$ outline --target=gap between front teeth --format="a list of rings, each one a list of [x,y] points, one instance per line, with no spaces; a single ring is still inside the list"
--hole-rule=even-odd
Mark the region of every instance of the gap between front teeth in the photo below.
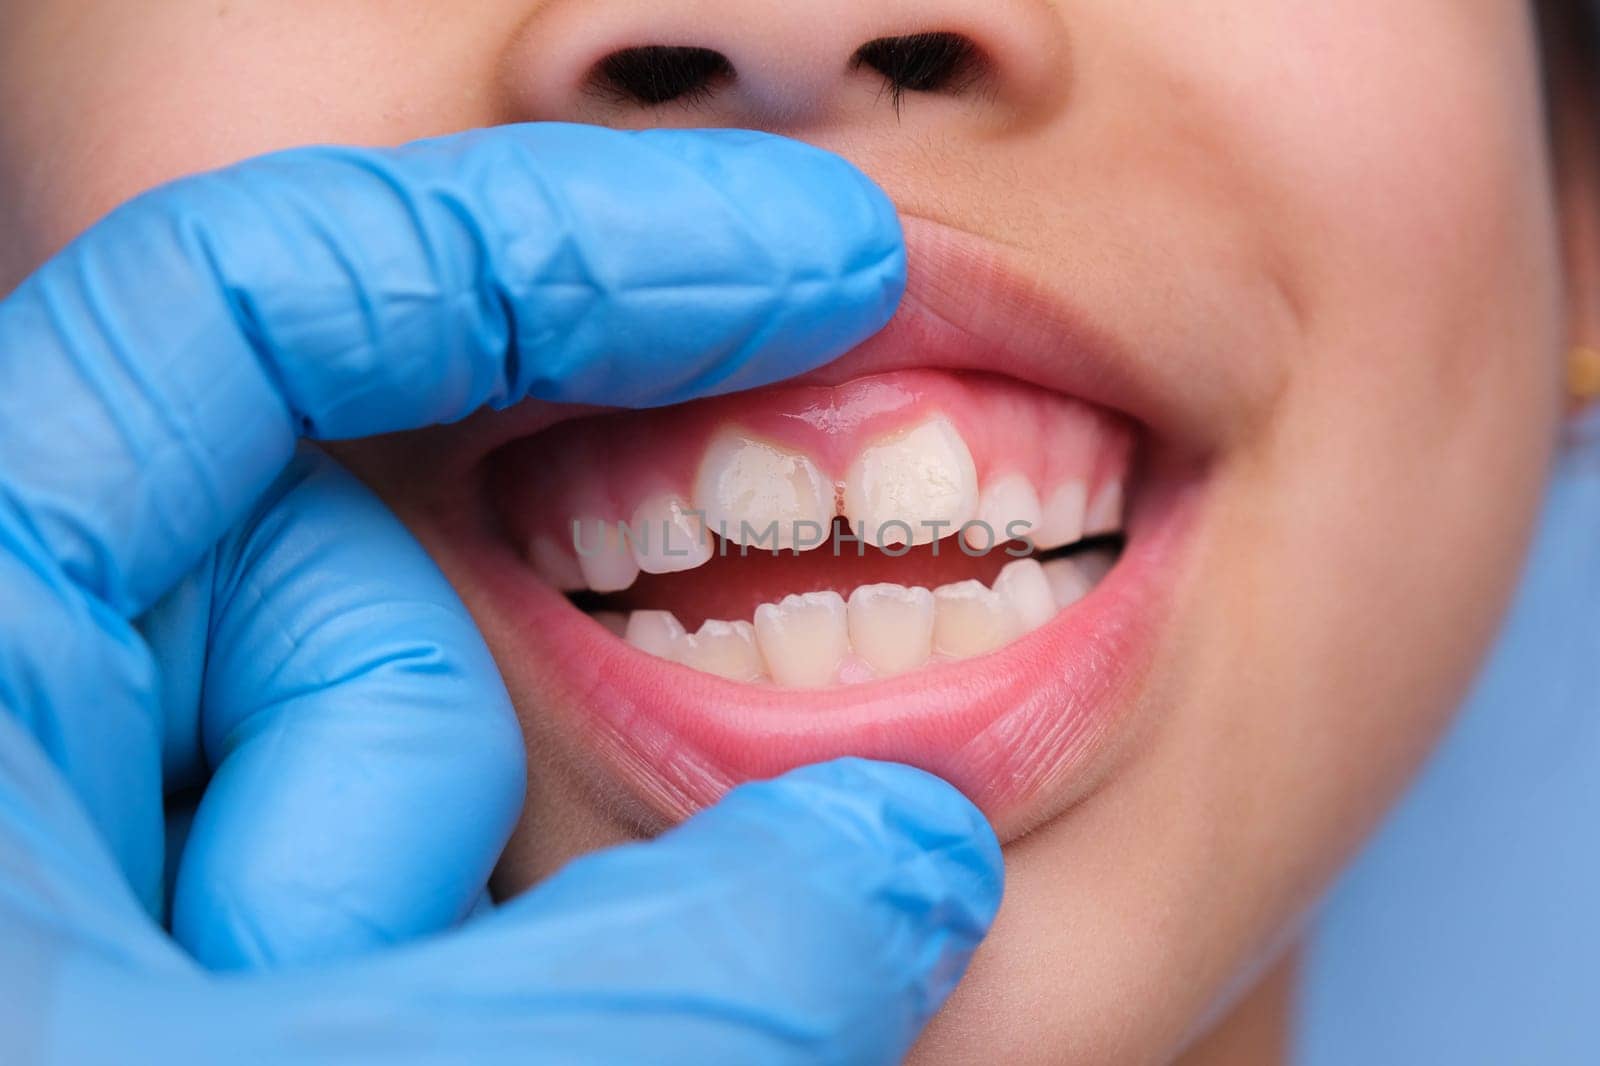
[[[1030,558],[1009,562],[990,587],[974,579],[932,589],[877,583],[856,588],[847,601],[834,591],[794,595],[757,607],[753,621],[707,620],[696,633],[688,633],[671,612],[644,609],[627,616],[608,612],[596,618],[641,651],[732,681],[773,683],[790,688],[814,688],[898,676],[935,662],[962,660],[993,652],[1040,627],[1087,595],[1115,562],[1109,551],[1041,563]]]

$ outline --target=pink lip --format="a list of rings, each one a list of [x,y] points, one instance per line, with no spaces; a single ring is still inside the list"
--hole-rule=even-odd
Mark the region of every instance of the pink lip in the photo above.
[[[1022,832],[1085,793],[1132,716],[1175,578],[1200,479],[1176,446],[1161,452],[1161,417],[1182,408],[1169,383],[1125,365],[1108,338],[1036,285],[1005,269],[986,243],[929,222],[906,227],[913,271],[907,299],[891,327],[837,362],[797,381],[824,385],[907,366],[999,372],[1120,411],[1145,424],[1147,460],[1128,515],[1128,544],[1118,565],[1088,597],[1030,636],[987,657],[937,666],[900,678],[817,692],[733,684],[641,653],[611,634],[538,578],[509,542],[459,510],[446,526],[435,516],[427,538],[480,613],[489,612],[499,654],[519,660],[507,675],[537,678],[539,713],[557,717],[549,724],[570,730],[632,794],[664,821],[686,816],[744,780],[768,777],[805,764],[850,754],[906,762],[946,777],[982,807],[1004,836]],[[475,454],[570,415],[545,410],[495,415],[470,435]]]
[[[554,704],[578,710],[579,725],[612,768],[660,815],[674,820],[714,801],[732,785],[842,755],[856,755],[911,763],[951,780],[1000,824],[1020,818],[1055,783],[1074,778],[1095,758],[1142,674],[1152,645],[1168,564],[1179,539],[1181,498],[1146,509],[1121,561],[1089,597],[1028,637],[985,658],[938,666],[904,678],[820,691],[795,691],[730,683],[639,652],[584,616],[508,551],[462,559],[503,618],[515,620],[508,635],[531,661],[528,665],[559,691]]]
[[[1166,446],[1193,455],[1212,443],[1218,415],[1225,413],[1231,393],[1255,391],[1253,380],[1230,380],[1230,368],[1220,366],[1203,376],[1174,374],[1172,351],[1162,349],[1163,338],[1129,347],[1046,283],[1029,277],[1022,263],[1009,262],[1010,250],[981,237],[937,222],[913,217],[903,219],[909,266],[907,290],[899,312],[884,330],[830,364],[788,380],[788,385],[827,385],[901,369],[982,370],[1075,397],[1160,429]],[[597,410],[529,401],[504,411],[481,413],[462,423],[424,434],[430,472],[450,471],[449,481],[496,446]]]

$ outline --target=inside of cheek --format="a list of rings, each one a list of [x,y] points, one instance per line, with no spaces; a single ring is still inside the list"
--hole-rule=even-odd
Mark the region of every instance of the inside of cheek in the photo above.
[[[600,594],[587,591],[568,594],[573,603],[591,615],[626,614],[639,610],[670,611],[691,633],[708,620],[750,620],[762,603],[777,603],[789,595],[834,591],[847,601],[858,587],[883,583],[932,589],[974,579],[991,586],[1005,566],[1023,557],[1047,562],[1060,558],[1120,552],[1121,540],[1116,536],[1095,537],[1051,552],[1034,552],[1020,540],[982,552],[966,547],[954,536],[929,544],[885,550],[858,542],[842,518],[836,519],[830,537],[820,548],[800,553],[740,545],[717,537],[711,561],[691,571],[669,574],[643,574],[623,593]]]

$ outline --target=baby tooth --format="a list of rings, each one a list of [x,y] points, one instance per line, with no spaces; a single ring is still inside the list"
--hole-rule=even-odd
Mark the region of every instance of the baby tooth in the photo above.
[[[819,547],[825,540],[834,516],[834,489],[807,456],[728,432],[715,439],[699,467],[694,498],[709,528],[731,542],[770,550]]]
[[[1010,603],[1016,613],[1022,632],[1030,632],[1049,622],[1057,613],[1057,607],[1050,582],[1042,566],[1034,559],[1020,559],[1005,565],[994,583],[994,590]]]
[[[594,613],[591,617],[618,637],[624,637],[628,624],[628,616],[620,612],[603,611]]]
[[[762,604],[755,611],[755,628],[758,645],[773,680],[780,685],[802,688],[823,687],[834,683],[841,663],[850,651],[845,601],[836,592],[818,592],[802,595],[791,595],[776,604]]]
[[[576,559],[569,553],[563,550],[554,538],[540,537],[534,540],[530,548],[530,558],[535,570],[545,582],[561,591],[580,591],[587,587],[583,574]]]
[[[953,534],[974,517],[978,502],[976,473],[971,454],[955,427],[941,416],[868,447],[851,466],[844,484],[845,510],[857,535],[867,542],[887,547],[905,544],[926,544]]]
[[[1020,474],[1007,474],[990,482],[978,504],[978,519],[982,524],[966,529],[966,543],[974,551],[986,551],[1022,539],[1034,539],[1043,520],[1034,484]]]
[[[625,639],[635,647],[651,655],[669,660],[677,657],[680,643],[686,636],[685,629],[671,612],[663,611],[641,610],[632,613],[627,622]]]
[[[621,592],[632,586],[641,571],[617,524],[589,519],[573,521],[574,544],[577,551],[577,562],[587,588],[599,593]]]
[[[1040,527],[1034,539],[1035,549],[1042,551],[1053,550],[1076,542],[1084,538],[1085,520],[1088,507],[1087,485],[1080,480],[1056,488],[1045,502]]]
[[[1092,589],[1094,582],[1075,558],[1054,560],[1043,565],[1043,570],[1050,587],[1055,605],[1060,609],[1064,609],[1078,602]]]
[[[642,572],[653,574],[669,574],[695,569],[712,559],[713,551],[709,536],[699,518],[691,512],[688,502],[677,496],[664,495],[651,498],[637,508],[629,524],[633,556]]]
[[[935,648],[940,653],[955,659],[963,659],[981,655],[1002,647],[1017,636],[1021,627],[1015,608],[1002,596],[975,579],[939,587],[933,592],[936,607],[934,637]]]
[[[926,588],[909,588],[892,584],[859,586],[851,595],[848,605],[849,638],[855,653],[881,677],[895,676],[923,667],[931,656],[935,618],[934,594]]]
[[[754,627],[748,622],[731,622],[711,620],[704,623],[695,635],[684,637],[678,646],[678,661],[693,668],[731,681],[748,682],[763,680],[766,672],[761,655],[757,647]]]
[[[1037,536],[1042,520],[1041,505],[1036,491],[1029,480],[1020,474],[1010,474],[992,481],[983,489],[978,508],[977,519],[980,524],[969,527],[965,536],[969,547],[978,552],[993,550],[1013,540],[1032,539]]]
[[[1076,556],[1074,560],[1085,576],[1091,587],[1098,585],[1114,566],[1118,559],[1118,554],[1111,550],[1097,550]]]
[[[1101,487],[1089,507],[1085,522],[1085,536],[1095,536],[1117,532],[1122,528],[1124,498],[1122,481],[1113,479]]]

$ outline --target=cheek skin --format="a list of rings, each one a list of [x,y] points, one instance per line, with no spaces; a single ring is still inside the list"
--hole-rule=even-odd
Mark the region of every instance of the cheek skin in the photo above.
[[[1007,908],[949,1022],[930,1035],[927,1062],[985,1053],[1018,1062],[1155,1060],[1171,1056],[1242,994],[1435,740],[1471,678],[1514,582],[1546,474],[1559,408],[1560,287],[1526,15],[1506,5],[1368,5],[1372,10],[1279,4],[1294,26],[1272,26],[1270,13],[1230,27],[1228,41],[1130,33],[1126,49],[1101,52],[1107,65],[1142,70],[1173,97],[1141,100],[1159,134],[1135,149],[1161,156],[1174,180],[1252,205],[1265,254],[1297,322],[1294,343],[1276,352],[1284,385],[1266,418],[1219,463],[1210,526],[1179,600],[1187,605],[1150,692],[1159,724],[1117,781],[1065,818],[1009,849]],[[1009,1018],[1029,1015],[1040,988],[1076,1008],[1042,1041],[1036,1028],[1009,1044],[959,1025],[964,1008]],[[1151,4],[1106,9],[1108,20],[1163,17]]]
[[[172,0],[158,4],[111,4],[98,0],[36,0],[0,5],[0,106],[0,186],[6,193],[7,232],[21,238],[0,249],[0,291],[7,291],[81,229],[127,198],[168,180],[274,150],[310,143],[394,144],[473,126],[509,121],[497,78],[496,53],[528,8],[515,0],[481,0],[468,20],[441,3],[390,4],[380,0],[234,0],[224,3]]]
[[[1227,0],[1180,21],[1164,0],[1084,0],[1059,6],[1073,36],[1068,106],[1056,118],[968,145],[945,137],[935,113],[908,108],[900,126],[786,129],[855,157],[908,209],[991,235],[1072,284],[1087,307],[1113,306],[1157,336],[1183,333],[1170,370],[1230,398],[1200,536],[1143,699],[1149,728],[1129,744],[1111,778],[1076,808],[1008,848],[1008,894],[997,930],[917,1054],[917,1063],[1168,1060],[1242,995],[1444,726],[1497,623],[1540,495],[1559,408],[1559,288],[1526,9],[1496,0]],[[159,181],[278,147],[324,140],[373,145],[532,116],[518,113],[498,59],[531,9],[526,0],[483,0],[475,5],[308,0],[142,5],[42,0],[0,6],[0,231],[0,292],[113,204]],[[636,834],[573,768],[588,760],[547,723],[546,688],[502,658],[529,735],[534,770],[528,815],[502,870],[508,888],[536,879],[573,855]],[[438,438],[421,433],[344,451],[451,570],[414,457]],[[491,647],[513,644],[488,626]]]

